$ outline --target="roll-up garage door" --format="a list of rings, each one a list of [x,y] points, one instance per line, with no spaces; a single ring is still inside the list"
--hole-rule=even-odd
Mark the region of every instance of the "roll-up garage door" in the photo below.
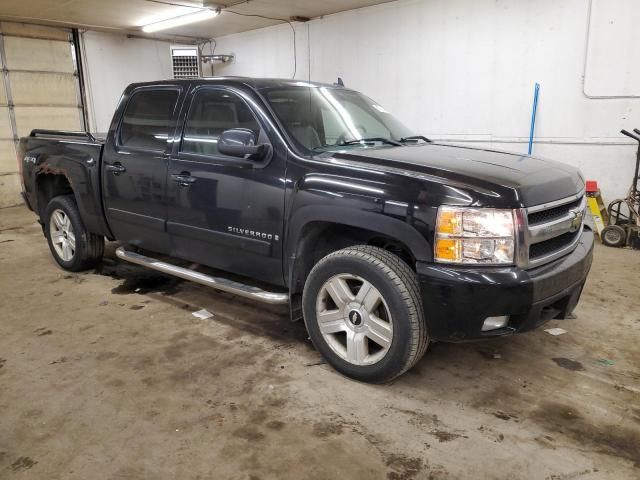
[[[3,72],[0,81],[0,208],[20,203],[20,182],[15,148],[17,139],[28,134],[35,128],[66,130],[83,130],[83,108],[71,30],[65,29],[4,22],[0,22],[0,59]]]

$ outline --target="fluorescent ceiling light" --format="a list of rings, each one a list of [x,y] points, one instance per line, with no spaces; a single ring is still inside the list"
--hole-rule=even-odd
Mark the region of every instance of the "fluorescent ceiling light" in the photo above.
[[[219,13],[219,9],[205,9],[192,13],[183,15],[142,26],[143,31],[148,33],[172,28],[192,23],[197,22],[216,17]]]

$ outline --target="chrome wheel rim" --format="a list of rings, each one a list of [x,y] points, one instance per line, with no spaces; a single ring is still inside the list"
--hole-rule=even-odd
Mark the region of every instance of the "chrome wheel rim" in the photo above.
[[[372,365],[382,360],[388,352],[393,339],[393,321],[387,303],[377,288],[361,277],[349,274],[338,274],[325,281],[318,294],[316,304],[316,319],[322,337],[335,354],[344,360],[354,365]]]
[[[76,248],[76,240],[69,216],[62,209],[56,209],[51,216],[50,221],[49,228],[52,244],[57,255],[64,261],[71,261],[74,255]]]

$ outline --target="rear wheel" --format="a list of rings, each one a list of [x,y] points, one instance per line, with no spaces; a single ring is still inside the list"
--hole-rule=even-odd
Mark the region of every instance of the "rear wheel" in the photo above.
[[[609,225],[602,230],[601,235],[601,239],[603,243],[608,246],[615,247],[623,247],[626,243],[626,230],[619,225]]]
[[[73,271],[81,271],[94,267],[103,256],[104,248],[104,238],[87,231],[83,223],[73,195],[65,195],[52,198],[45,211],[44,226],[45,234],[52,254],[57,263],[66,270]]]
[[[358,380],[377,383],[388,381],[400,375],[413,366],[425,353],[428,343],[428,339],[416,274],[399,257],[383,249],[369,246],[354,246],[329,254],[317,263],[307,278],[303,295],[303,307],[305,322],[311,339],[316,347],[332,366],[341,373]]]

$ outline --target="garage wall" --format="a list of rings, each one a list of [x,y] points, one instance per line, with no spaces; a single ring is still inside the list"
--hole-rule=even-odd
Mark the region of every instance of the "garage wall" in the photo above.
[[[30,133],[33,128],[80,130],[82,125],[82,109],[77,78],[70,30],[5,22],[0,22],[0,62],[4,71],[0,74],[0,208],[21,203],[19,193],[21,188],[16,157],[15,140]]]
[[[125,87],[130,83],[172,78],[172,68],[169,42],[126,37],[123,35],[89,31],[81,34],[81,40],[83,47],[85,72],[89,110],[90,132],[107,132],[115,108]]]
[[[381,5],[340,13],[297,25],[298,78],[307,79],[309,63],[312,81],[334,82],[339,75],[348,86],[362,91],[377,100],[417,132],[439,140],[476,143],[526,153],[529,130],[534,82],[541,84],[534,153],[579,166],[587,177],[599,180],[606,200],[625,195],[631,179],[636,146],[617,133],[622,128],[640,127],[640,99],[623,97],[631,92],[626,81],[612,81],[604,93],[623,98],[588,98],[582,89],[588,40],[591,36],[588,73],[601,85],[604,68],[620,72],[635,57],[632,46],[640,44],[640,30],[631,22],[621,20],[640,8],[635,0],[594,0],[591,22],[589,0],[539,0],[535,2],[506,0],[402,0]],[[290,26],[282,25],[219,38],[216,53],[234,53],[237,60],[232,64],[216,66],[216,74],[290,77],[292,48]],[[606,57],[609,27],[627,42],[616,47],[627,55]],[[310,40],[310,50],[306,44],[307,34]]]

